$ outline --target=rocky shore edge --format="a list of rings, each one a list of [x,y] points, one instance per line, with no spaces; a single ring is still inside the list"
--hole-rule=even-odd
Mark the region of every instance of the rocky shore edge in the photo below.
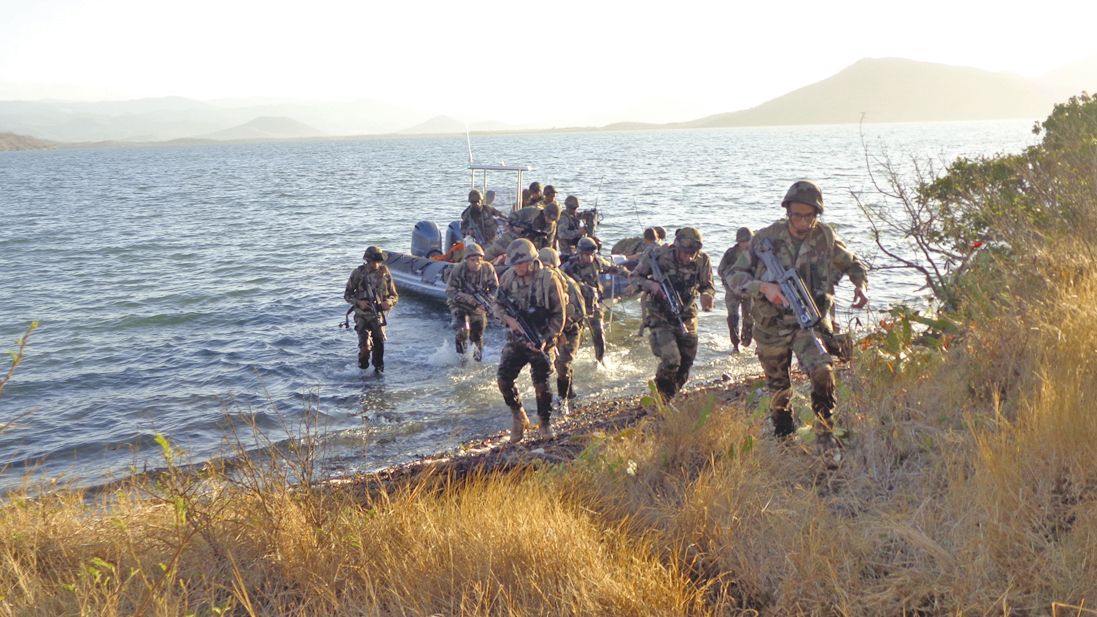
[[[455,448],[375,471],[326,480],[323,484],[326,489],[339,492],[346,491],[370,497],[433,478],[443,478],[448,482],[458,482],[475,474],[480,475],[530,467],[537,464],[561,464],[576,460],[595,436],[612,434],[633,426],[654,413],[654,405],[644,405],[645,394],[634,396],[596,400],[575,406],[568,416],[554,419],[555,436],[550,439],[532,437],[535,431],[528,432],[527,437],[517,444],[509,443],[509,429],[463,443]],[[715,381],[703,382],[680,393],[674,403],[708,396],[712,396],[716,405],[721,406],[744,401],[763,383],[764,375],[758,373],[731,378],[728,374]]]

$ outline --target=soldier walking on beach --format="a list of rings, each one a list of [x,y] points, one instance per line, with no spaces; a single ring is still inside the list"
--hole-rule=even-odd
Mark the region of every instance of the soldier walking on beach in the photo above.
[[[786,217],[757,232],[751,241],[749,250],[741,254],[733,267],[728,282],[733,291],[753,298],[754,331],[757,354],[766,375],[767,387],[772,397],[770,406],[775,435],[784,439],[797,429],[790,405],[791,388],[790,367],[793,354],[810,378],[812,386],[811,402],[813,411],[818,420],[818,447],[824,452],[834,445],[831,429],[835,404],[833,360],[818,344],[815,331],[801,328],[779,286],[768,279],[765,265],[759,256],[760,247],[772,244],[772,251],[783,269],[796,269],[824,319],[817,328],[827,329],[833,298],[833,283],[842,274],[847,274],[854,285],[854,309],[867,305],[867,272],[863,263],[845,245],[830,226],[818,221],[824,210],[823,196],[818,184],[808,180],[800,180],[791,185],[782,202]]]
[[[462,235],[466,237],[472,236],[481,247],[490,246],[495,239],[497,232],[497,226],[496,217],[503,218],[503,214],[490,205],[482,202],[481,195],[478,190],[474,189],[468,193],[469,206],[462,212],[460,228]]]
[[[561,335],[556,342],[554,367],[556,374],[558,401],[558,409],[561,416],[567,416],[570,411],[570,402],[574,397],[572,364],[581,341],[582,331],[587,319],[584,297],[579,283],[560,269],[560,258],[558,252],[554,249],[547,247],[539,250],[540,261],[557,277],[566,298],[565,322]]]
[[[603,271],[624,276],[630,275],[628,269],[614,264],[597,254],[598,247],[596,242],[588,237],[583,237],[577,242],[577,254],[563,266],[564,272],[577,281],[583,293],[588,322],[594,343],[596,360],[602,362],[605,351],[605,343],[603,323],[603,309],[602,302],[604,295],[601,279]]]
[[[507,251],[509,267],[501,277],[495,309],[497,317],[508,326],[507,341],[502,351],[497,376],[498,386],[505,402],[511,410],[513,423],[510,437],[512,442],[520,441],[529,422],[515,382],[522,369],[529,363],[535,394],[542,438],[553,436],[550,421],[552,406],[552,394],[549,384],[549,377],[552,371],[550,353],[562,331],[565,319],[565,297],[557,278],[538,261],[536,249],[527,239],[520,238],[513,241]],[[532,330],[527,332],[522,329],[523,322]]]
[[[399,298],[390,272],[384,262],[386,257],[378,246],[369,246],[363,256],[364,264],[357,267],[350,276],[345,288],[344,300],[353,305],[355,321],[355,329],[358,335],[358,366],[363,369],[368,368],[372,357],[375,374],[384,375],[384,345],[386,338],[387,312],[396,306]]]
[[[701,231],[692,227],[677,229],[672,245],[654,248],[644,253],[629,280],[645,293],[644,325],[649,329],[651,351],[661,359],[654,379],[660,393],[667,399],[674,397],[687,382],[698,348],[696,301],[699,297],[702,311],[712,311],[715,293],[710,258],[701,250],[703,245]],[[672,302],[677,300],[680,308],[677,314],[672,308]],[[675,297],[668,298],[663,286]]]
[[[717,269],[717,273],[724,287],[728,329],[734,353],[739,353],[740,341],[745,346],[750,346],[752,340],[753,318],[751,314],[751,298],[738,293],[729,287],[728,278],[732,272],[732,268],[738,259],[739,255],[749,249],[750,241],[753,235],[749,228],[743,227],[736,232],[736,243],[726,250]],[[741,336],[739,328],[741,311],[742,325]]]
[[[476,362],[481,361],[484,347],[483,334],[487,324],[487,310],[493,310],[498,283],[498,279],[493,265],[484,261],[484,252],[481,246],[475,243],[465,244],[462,262],[452,268],[447,284],[447,304],[452,314],[452,326],[455,332],[455,340],[456,352],[461,355],[465,354],[469,340],[474,346],[473,357]]]

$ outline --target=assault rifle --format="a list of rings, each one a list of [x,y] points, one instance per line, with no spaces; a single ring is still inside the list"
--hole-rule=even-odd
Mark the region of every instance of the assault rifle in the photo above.
[[[524,233],[523,237],[530,236],[543,238],[547,238],[548,233],[544,230],[538,229],[528,222],[522,221],[517,218],[510,218],[508,221],[508,225],[521,229]]]
[[[371,285],[366,280],[364,286],[358,293],[355,300],[365,300],[371,303],[375,312],[379,317],[382,328],[387,327],[387,317],[385,312],[381,308],[381,302],[378,298]],[[350,329],[349,317],[354,310],[356,305],[353,305],[345,312],[344,321],[339,327]],[[387,340],[387,334],[382,330],[383,337]]]
[[[490,317],[494,311],[492,304],[486,295],[481,291],[473,291],[468,294],[473,298],[474,302],[478,307],[483,309]]]
[[[757,253],[766,268],[765,282],[776,283],[796,318],[801,329],[812,330],[820,323],[822,317],[813,297],[810,293],[795,268],[784,269],[779,262],[774,252],[772,240],[768,238],[762,238],[759,243]],[[812,334],[812,339],[815,346],[820,353],[825,353],[816,336]]]
[[[684,309],[683,303],[680,296],[675,288],[663,273],[658,263],[656,253],[653,251],[648,253],[648,256],[654,280],[660,285],[663,297],[676,321],[676,326],[680,334],[686,332],[685,322],[682,317]]]
[[[501,289],[497,295],[497,302],[504,307],[505,312],[517,322],[522,335],[528,343],[540,351],[544,343],[538,333],[532,326],[526,316],[525,312],[520,309]]]

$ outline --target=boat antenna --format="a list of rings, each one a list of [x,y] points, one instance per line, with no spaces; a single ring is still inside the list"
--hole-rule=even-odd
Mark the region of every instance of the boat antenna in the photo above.
[[[469,164],[472,165],[474,161],[471,144],[471,141],[469,127],[467,119],[465,122],[466,134],[466,139],[468,151],[469,159]]]
[[[596,196],[594,204],[594,209],[597,210],[599,201],[602,184],[605,178],[604,174],[600,179],[597,188],[596,192]]]

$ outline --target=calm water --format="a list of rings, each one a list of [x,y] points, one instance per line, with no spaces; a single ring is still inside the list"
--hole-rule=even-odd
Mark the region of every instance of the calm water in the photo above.
[[[460,214],[468,187],[465,138],[449,137],[0,153],[0,351],[10,350],[31,319],[41,321],[24,362],[0,398],[0,423],[30,411],[0,438],[0,490],[9,489],[33,475],[91,486],[138,468],[159,466],[155,434],[163,433],[195,462],[223,453],[227,425],[253,419],[274,442],[299,433],[310,408],[318,413],[326,473],[346,473],[395,463],[508,427],[510,418],[493,381],[502,336],[493,329],[483,365],[461,365],[454,355],[445,307],[405,294],[391,315],[384,379],[356,369],[354,334],[336,328],[344,313],[343,286],[367,244],[407,251],[413,222],[427,218],[442,224]],[[561,134],[477,137],[472,145],[479,161],[534,164],[531,176],[603,209],[602,237],[611,243],[648,225],[701,227],[714,265],[741,225],[757,228],[778,218],[783,190],[798,177],[820,180],[828,201],[827,219],[870,261],[876,254],[848,191],[870,187],[857,125],[593,134]],[[874,153],[946,161],[956,156],[1013,152],[1034,142],[1027,121],[868,126],[865,139]],[[638,392],[657,364],[640,337],[636,306],[615,309],[606,370],[596,365],[587,346],[576,361],[577,387],[584,398]],[[720,299],[718,312],[703,315],[696,379],[759,369],[751,353],[731,357]],[[873,310],[917,296],[918,281],[887,271],[872,275]],[[877,312],[839,313],[839,320],[872,320]],[[509,194],[512,180],[500,174],[495,187]],[[839,300],[849,306],[848,282]]]

